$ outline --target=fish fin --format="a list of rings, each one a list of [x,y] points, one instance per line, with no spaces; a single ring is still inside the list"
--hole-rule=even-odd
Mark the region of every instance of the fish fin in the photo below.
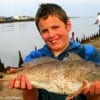
[[[76,60],[83,61],[82,57],[75,53],[71,52],[68,53],[68,58],[70,58],[72,60]]]
[[[85,81],[84,79],[83,84],[77,91],[72,94],[71,94],[65,98],[67,99],[65,100],[70,100],[82,93],[83,89],[89,85],[89,83],[86,79]]]
[[[44,57],[36,58],[28,62],[23,63],[21,66],[25,67],[29,67],[30,65],[30,67],[37,66],[44,64],[55,62],[60,61],[56,59],[51,57],[45,56],[47,57]]]

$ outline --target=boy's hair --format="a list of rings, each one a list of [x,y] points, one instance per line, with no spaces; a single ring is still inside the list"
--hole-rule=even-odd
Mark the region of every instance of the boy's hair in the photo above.
[[[69,20],[69,18],[66,13],[59,5],[50,3],[45,3],[47,4],[41,4],[36,14],[35,18],[35,22],[38,29],[39,30],[38,24],[40,19],[40,18],[47,19],[49,15],[54,16],[60,17],[58,18],[65,23],[66,23],[67,20]]]

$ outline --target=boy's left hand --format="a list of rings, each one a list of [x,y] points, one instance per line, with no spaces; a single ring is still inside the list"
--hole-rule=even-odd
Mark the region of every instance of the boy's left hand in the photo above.
[[[94,95],[92,96],[96,95],[100,95],[100,81],[96,81],[94,82],[88,87],[84,89],[82,93],[85,95]]]

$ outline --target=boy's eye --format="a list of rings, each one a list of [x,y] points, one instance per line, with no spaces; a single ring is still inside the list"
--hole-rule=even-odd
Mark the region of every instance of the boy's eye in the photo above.
[[[48,31],[48,29],[47,31],[46,29],[41,32],[44,33]]]
[[[45,34],[49,32],[49,30],[48,29],[44,29],[40,31],[41,34]],[[51,29],[54,30],[58,29],[60,26],[52,26]]]
[[[49,31],[46,29],[44,30],[43,31],[42,29],[41,34],[47,33]]]

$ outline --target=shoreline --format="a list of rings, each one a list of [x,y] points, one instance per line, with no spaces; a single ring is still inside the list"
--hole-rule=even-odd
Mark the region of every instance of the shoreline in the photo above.
[[[8,21],[10,20],[6,21],[7,20],[3,21],[0,21],[0,24],[8,23],[19,22],[25,22],[30,21],[34,21],[34,19],[27,19],[25,20],[14,20]]]
[[[83,44],[90,44],[94,46],[100,51],[100,36],[97,37],[92,39],[86,42],[82,43]]]

